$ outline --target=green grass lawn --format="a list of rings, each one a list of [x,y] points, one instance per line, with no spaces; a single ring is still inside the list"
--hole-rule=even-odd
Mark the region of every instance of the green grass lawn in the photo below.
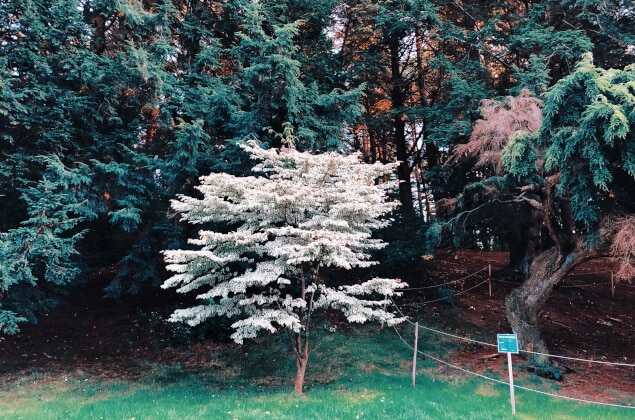
[[[243,347],[245,351],[226,356],[222,366],[215,366],[204,372],[191,372],[179,367],[149,366],[148,376],[140,381],[124,381],[92,376],[86,373],[57,377],[40,374],[27,375],[14,383],[4,384],[0,390],[0,418],[5,419],[232,419],[499,419],[506,418],[529,419],[633,419],[635,410],[577,403],[521,390],[516,391],[516,416],[511,416],[508,386],[440,369],[430,361],[420,360],[416,388],[411,386],[411,353],[389,330],[378,333],[372,327],[357,330],[353,333],[328,335],[311,361],[305,396],[292,395],[293,359],[284,353],[284,343],[275,340]],[[518,385],[549,392],[556,392],[553,383],[530,377],[517,379]],[[444,348],[434,345],[426,350],[442,352]],[[635,403],[635,396],[625,403]]]

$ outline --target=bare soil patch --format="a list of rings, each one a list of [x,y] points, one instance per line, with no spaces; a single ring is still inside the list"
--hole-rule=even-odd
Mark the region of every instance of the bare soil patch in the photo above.
[[[559,395],[608,403],[629,400],[635,405],[635,368],[609,363],[635,364],[635,286],[627,283],[616,283],[612,291],[611,279],[612,261],[607,258],[590,261],[579,267],[555,287],[540,316],[541,328],[552,355],[604,362],[604,364],[583,362],[569,359],[554,359],[557,366],[564,368],[564,379],[555,381],[561,388]],[[496,344],[496,334],[512,332],[505,315],[505,296],[519,284],[506,268],[509,254],[497,252],[463,251],[424,262],[416,269],[420,271],[416,285],[438,284],[439,279],[450,282],[459,279],[466,279],[447,286],[451,293],[433,288],[420,290],[415,298],[406,293],[403,299],[408,304],[437,299],[441,296],[451,294],[451,304],[447,299],[427,304],[422,318],[435,322],[446,332],[488,343]],[[497,353],[497,347],[466,345],[464,349],[452,355],[452,361],[459,366],[468,365],[477,372],[496,372],[506,379],[506,355]],[[514,366],[526,365],[526,360],[519,356],[514,356]],[[491,297],[488,279],[491,267]]]

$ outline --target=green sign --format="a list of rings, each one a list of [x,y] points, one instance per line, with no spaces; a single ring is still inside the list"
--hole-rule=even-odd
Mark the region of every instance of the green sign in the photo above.
[[[498,348],[498,352],[503,353],[511,353],[518,354],[519,352],[517,336],[516,334],[497,334]]]

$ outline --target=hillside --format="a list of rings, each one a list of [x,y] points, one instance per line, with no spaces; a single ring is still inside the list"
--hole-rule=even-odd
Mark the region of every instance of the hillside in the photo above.
[[[122,379],[140,378],[149,373],[151,365],[178,366],[194,372],[219,363],[218,358],[236,351],[236,345],[213,333],[200,340],[176,326],[161,322],[169,311],[165,306],[175,298],[173,292],[157,290],[116,302],[102,298],[100,286],[108,283],[110,273],[105,272],[74,293],[67,304],[42,317],[37,325],[23,325],[21,333],[0,339],[0,375],[4,382],[35,374],[42,375],[83,374]],[[411,287],[396,301],[400,308],[410,319],[430,328],[420,333],[420,341],[447,339],[432,330],[494,344],[498,333],[510,332],[505,318],[504,297],[516,284],[504,268],[507,256],[502,253],[461,252],[442,256],[398,270]],[[542,328],[553,354],[576,358],[630,364],[635,363],[635,286],[626,284],[618,284],[612,297],[610,279],[610,261],[597,261],[583,265],[555,289],[541,316]],[[561,358],[559,365],[565,371],[560,393],[571,397],[609,402],[621,394],[635,395],[635,368],[605,364],[594,364]],[[464,342],[461,350],[445,357],[447,361],[482,373],[488,371],[504,374],[505,357],[499,357],[494,347]],[[490,298],[488,274],[491,264],[492,294]],[[450,372],[450,368],[439,366],[439,372]],[[523,359],[515,358],[515,365],[522,366]]]

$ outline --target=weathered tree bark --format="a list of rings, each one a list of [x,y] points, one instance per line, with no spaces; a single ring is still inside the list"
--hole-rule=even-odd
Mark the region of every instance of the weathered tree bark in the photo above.
[[[590,251],[580,245],[565,255],[561,255],[556,247],[552,247],[536,256],[531,264],[529,277],[522,285],[512,291],[506,298],[506,315],[514,333],[518,335],[520,349],[533,352],[548,354],[548,347],[541,333],[539,323],[539,314],[543,306],[550,296],[554,285],[560,281],[576,266],[590,257]],[[531,358],[542,363],[548,363],[548,356],[534,355]]]

